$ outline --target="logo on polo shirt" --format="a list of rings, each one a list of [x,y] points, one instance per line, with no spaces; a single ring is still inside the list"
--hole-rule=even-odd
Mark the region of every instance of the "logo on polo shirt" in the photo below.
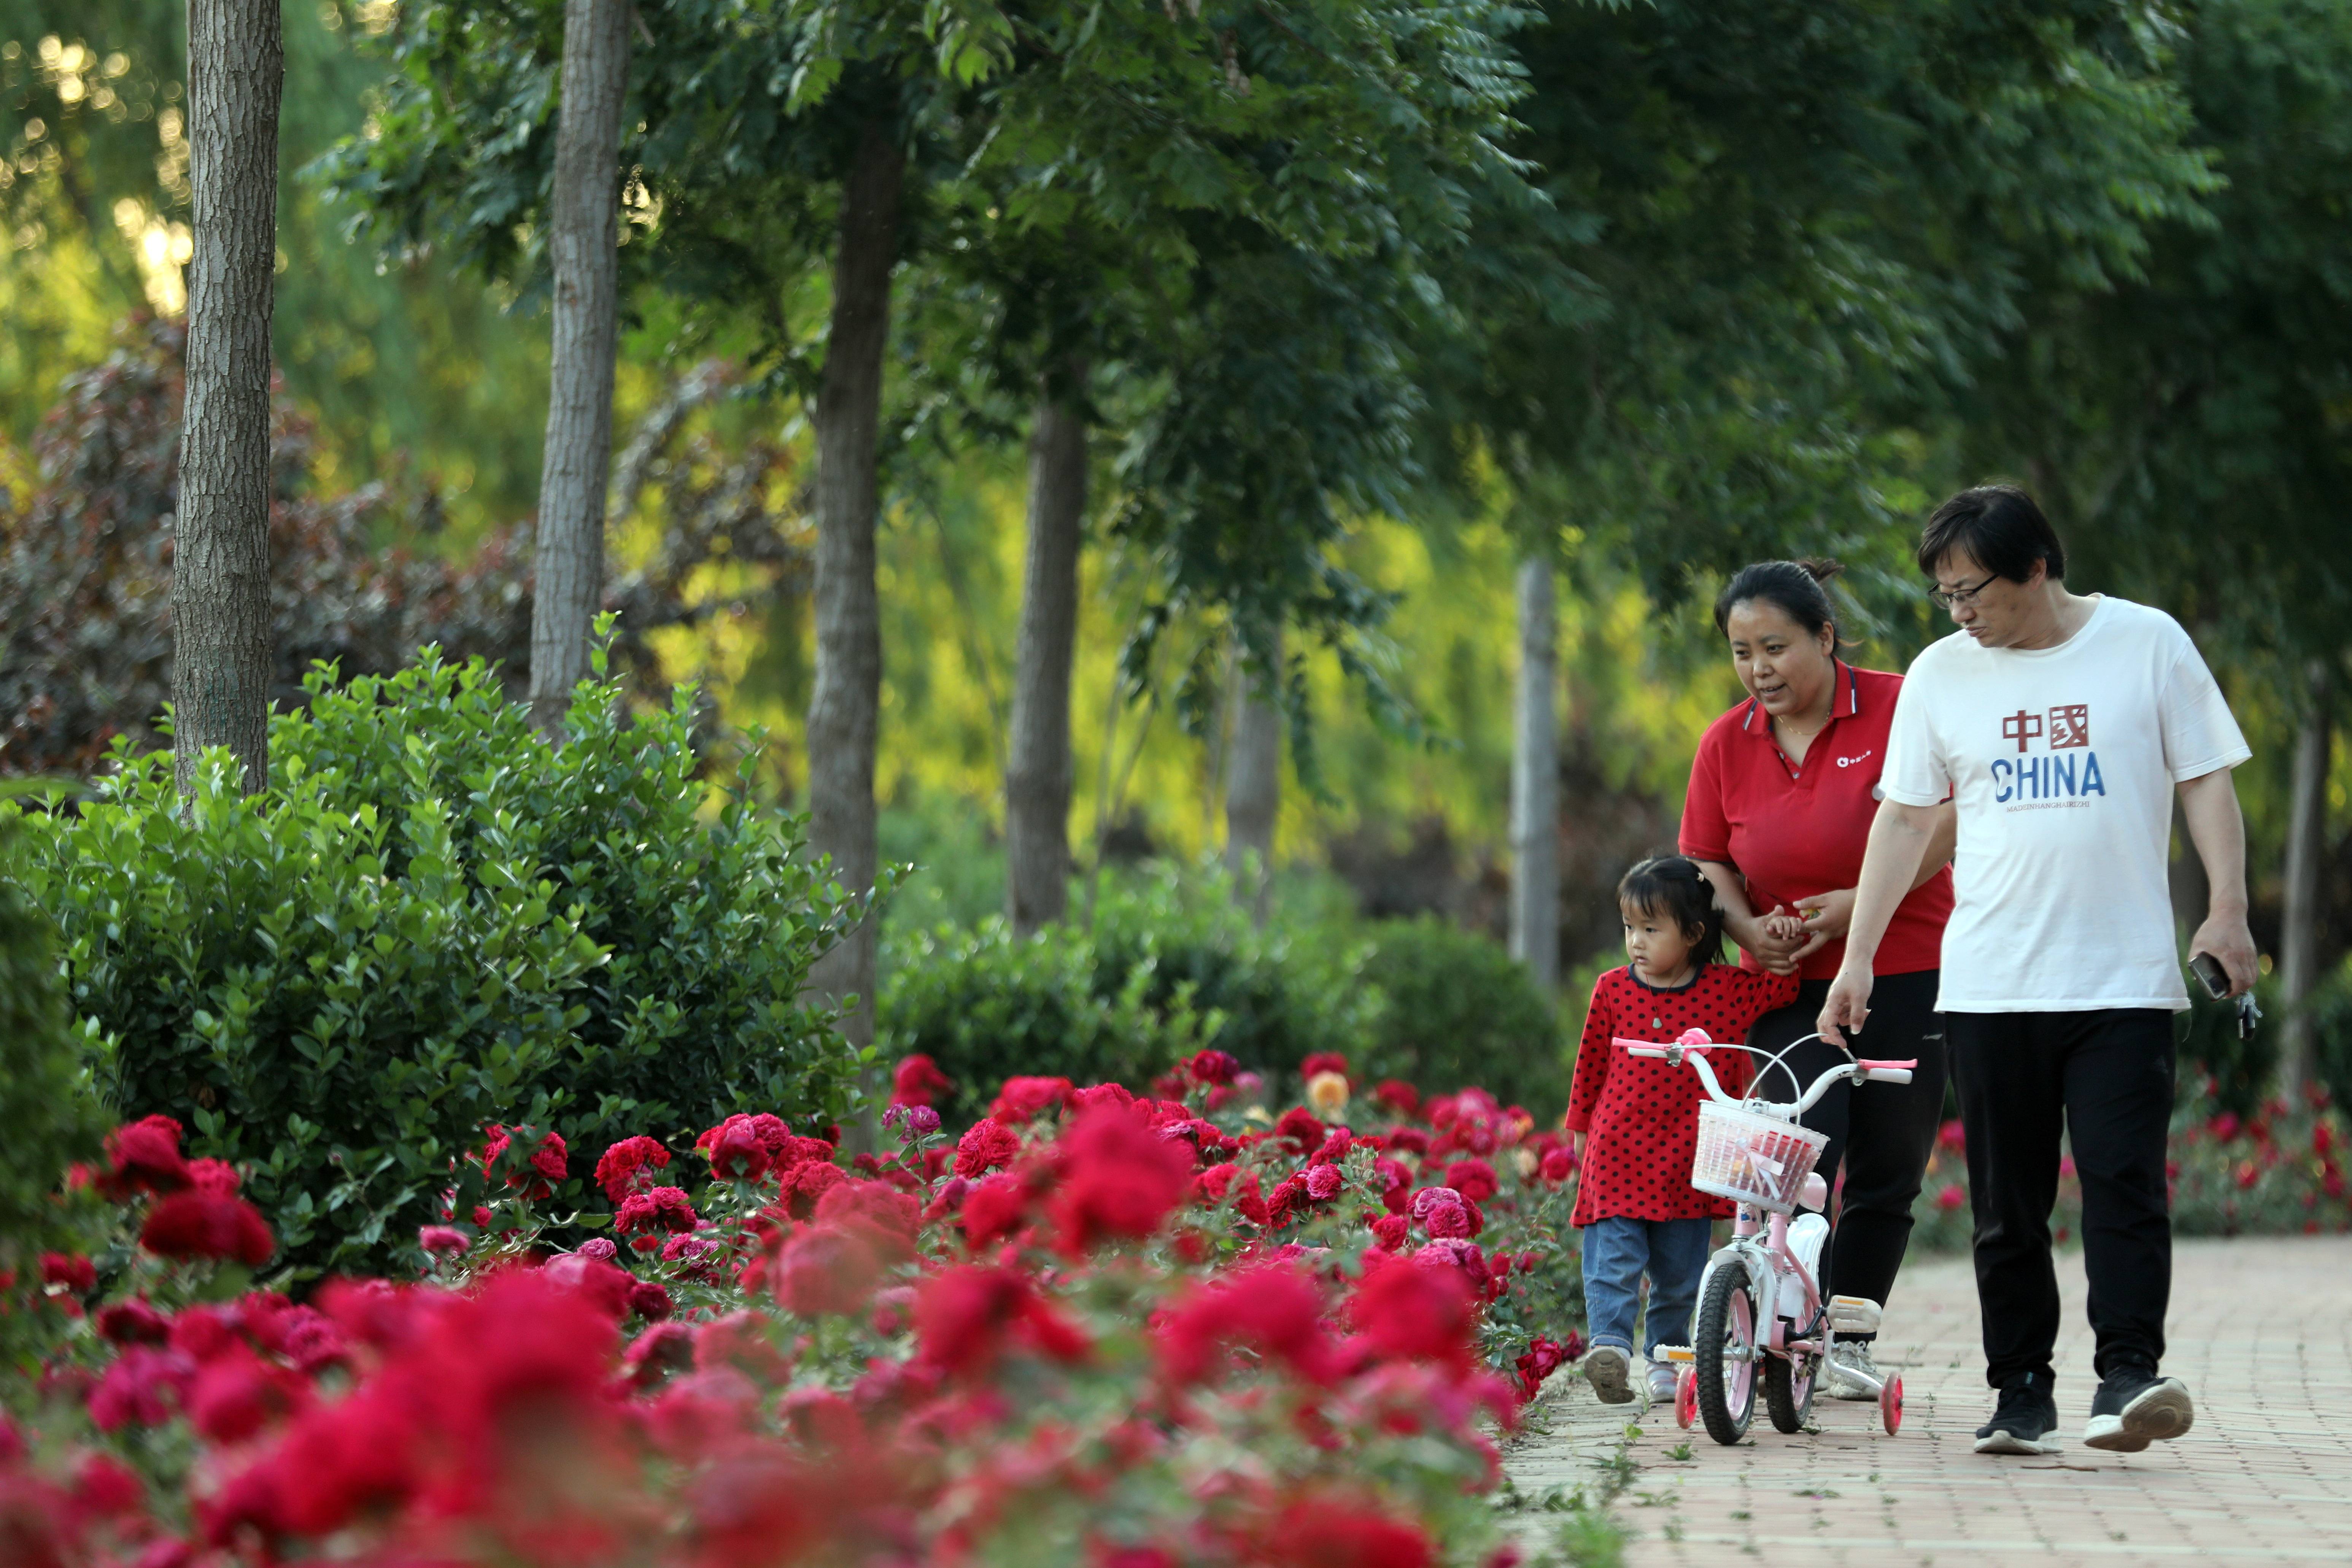
[[[1852,756],[1841,756],[1835,759],[1836,765],[1843,768],[1864,762],[1874,754],[1874,751],[1866,749],[1864,752]]]

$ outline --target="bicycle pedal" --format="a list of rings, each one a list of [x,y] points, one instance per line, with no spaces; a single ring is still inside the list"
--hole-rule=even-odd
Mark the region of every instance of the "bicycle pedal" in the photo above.
[[[1832,1296],[1828,1302],[1829,1324],[1835,1332],[1844,1334],[1876,1333],[1881,1326],[1882,1308],[1880,1303],[1869,1299],[1847,1296]]]
[[[1660,1345],[1654,1349],[1650,1358],[1654,1363],[1691,1364],[1695,1363],[1695,1350],[1689,1346]]]

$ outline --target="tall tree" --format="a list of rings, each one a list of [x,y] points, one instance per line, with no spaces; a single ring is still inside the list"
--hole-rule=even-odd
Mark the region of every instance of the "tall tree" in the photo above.
[[[844,886],[856,891],[873,887],[877,868],[874,784],[882,659],[876,581],[877,439],[906,155],[897,125],[877,115],[863,124],[842,190],[830,331],[816,405],[818,545],[814,593],[816,632],[815,685],[808,714],[811,847],[830,858]],[[842,1025],[852,1044],[863,1047],[872,1040],[877,933],[870,919],[817,962],[811,983],[833,998],[856,998]]]
[[[1235,881],[1236,894],[1250,904],[1256,922],[1263,924],[1268,910],[1281,790],[1282,741],[1286,726],[1285,674],[1280,627],[1267,633],[1263,656],[1234,660],[1234,708],[1226,784],[1227,837],[1224,864]]]
[[[2279,969],[2284,1007],[2279,1071],[2282,1091],[2293,1105],[2315,1077],[2315,1033],[2308,1005],[2320,973],[2319,935],[2322,862],[2326,853],[2329,762],[2332,749],[2334,683],[2326,662],[2314,659],[2308,668],[2305,711],[2301,716],[2291,771],[2290,812],[2285,853],[2284,916]]]
[[[533,721],[549,734],[560,728],[573,689],[588,673],[591,627],[604,599],[605,521],[619,304],[618,213],[620,121],[629,79],[630,0],[566,0],[549,245],[553,277],[551,388],[537,517],[530,689]]]
[[[1518,566],[1517,592],[1519,666],[1515,700],[1509,831],[1512,868],[1509,925],[1509,950],[1545,991],[1556,986],[1559,957],[1559,791],[1557,622],[1553,560],[1548,550],[1528,553]]]
[[[1038,399],[1031,439],[1027,535],[1006,772],[1007,917],[1018,936],[1061,919],[1066,910],[1069,870],[1067,826],[1074,768],[1071,751],[1070,689],[1078,612],[1078,568],[1087,500],[1087,445],[1085,406],[1076,391],[1047,384]]]
[[[192,0],[189,11],[189,174],[193,194],[185,411],[173,589],[174,745],[181,787],[187,790],[202,749],[226,745],[243,767],[247,792],[262,790],[268,779],[268,714],[273,658],[269,596],[270,337],[276,243],[278,121],[283,77],[281,22],[278,0]]]

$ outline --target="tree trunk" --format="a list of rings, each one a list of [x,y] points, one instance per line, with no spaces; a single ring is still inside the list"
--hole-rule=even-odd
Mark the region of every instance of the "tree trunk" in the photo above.
[[[1226,796],[1227,833],[1226,865],[1236,880],[1237,895],[1251,901],[1255,920],[1262,926],[1268,911],[1275,828],[1279,807],[1281,749],[1284,719],[1279,699],[1283,668],[1281,636],[1277,628],[1266,654],[1266,671],[1255,679],[1245,662],[1237,663],[1234,690],[1239,700],[1233,726]]]
[[[1557,631],[1553,567],[1548,556],[1531,555],[1518,567],[1517,601],[1520,664],[1517,693],[1510,805],[1510,837],[1513,860],[1509,934],[1510,951],[1547,994],[1556,987],[1559,939],[1558,731],[1556,711]]]
[[[2279,1087],[2291,1104],[2297,1103],[2313,1076],[2313,1034],[2305,1003],[2318,978],[2318,927],[2321,906],[2320,870],[2325,857],[2328,773],[2332,740],[2329,672],[2326,664],[2315,661],[2308,671],[2311,707],[2298,735],[2293,766],[2291,808],[2286,858],[2281,974],[2284,1007]]]
[[[550,247],[553,275],[551,378],[536,529],[530,687],[532,721],[551,737],[559,732],[574,687],[589,673],[592,626],[604,595],[605,517],[617,331],[618,153],[629,63],[631,8],[626,0],[566,0]]]
[[[1087,433],[1083,413],[1074,399],[1045,395],[1038,402],[1032,441],[1027,546],[1006,774],[1007,915],[1016,936],[1025,936],[1066,912],[1068,875],[1067,822],[1072,784],[1070,692],[1077,607],[1077,569],[1087,482]]]
[[[184,795],[192,785],[197,753],[206,746],[226,746],[245,767],[245,790],[257,793],[268,784],[268,711],[274,658],[269,583],[270,382],[278,122],[283,71],[281,18],[278,0],[190,0],[188,77],[193,247],[189,268],[184,414],[173,582],[175,777]]]
[[[873,887],[877,859],[874,788],[881,663],[876,577],[877,437],[904,157],[887,124],[867,123],[844,184],[830,331],[815,409],[817,539],[814,571],[815,669],[807,729],[812,848],[832,858],[834,875],[845,889],[861,892]],[[819,960],[811,973],[812,988],[836,1003],[857,998],[840,1024],[845,1037],[859,1048],[873,1043],[876,938],[870,919]]]

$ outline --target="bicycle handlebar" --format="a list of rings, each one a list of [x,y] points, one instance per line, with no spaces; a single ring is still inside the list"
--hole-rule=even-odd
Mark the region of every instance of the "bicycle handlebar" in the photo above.
[[[1833,1067],[1822,1072],[1794,1103],[1783,1106],[1776,1102],[1757,1102],[1774,1110],[1784,1110],[1793,1119],[1812,1107],[1841,1078],[1857,1086],[1865,1082],[1910,1083],[1916,1062],[1916,1058],[1904,1060],[1854,1060],[1849,1065]],[[1744,1101],[1726,1092],[1703,1051],[1724,1043],[1708,1041],[1696,1028],[1670,1045],[1619,1038],[1612,1042],[1632,1056],[1662,1058],[1675,1066],[1686,1060],[1697,1069],[1711,1100],[1737,1107]],[[1742,1045],[1729,1048],[1752,1049]]]

